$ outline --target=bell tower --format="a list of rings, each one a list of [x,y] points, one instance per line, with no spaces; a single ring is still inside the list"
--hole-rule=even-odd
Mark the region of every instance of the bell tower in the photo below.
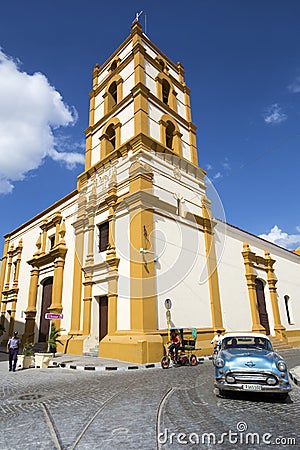
[[[78,207],[74,223],[75,241],[71,325],[69,351],[77,354],[97,347],[100,356],[120,359],[142,363],[157,361],[161,358],[166,334],[164,303],[165,295],[182,297],[183,284],[178,287],[172,285],[175,274],[165,275],[174,263],[173,244],[168,246],[168,241],[174,240],[175,248],[182,237],[175,237],[180,229],[186,237],[184,247],[192,245],[191,250],[184,248],[184,254],[194,254],[196,245],[205,246],[204,233],[205,228],[201,200],[205,194],[204,171],[198,167],[196,143],[196,128],[191,119],[190,92],[184,81],[184,69],[180,62],[175,64],[151,42],[143,32],[140,23],[136,20],[132,26],[130,34],[120,46],[101,66],[96,64],[93,70],[93,85],[90,94],[89,126],[86,131],[86,151],[85,170],[78,178]],[[160,236],[164,236],[165,249],[160,250],[161,242]],[[183,264],[179,257],[177,270],[181,273]],[[98,318],[101,324],[101,332],[97,327]],[[187,269],[195,264],[187,261]],[[195,315],[191,309],[192,321]],[[199,275],[195,269],[195,279]]]
[[[149,148],[157,152],[163,152],[176,155],[198,166],[196,143],[196,127],[191,121],[190,98],[190,91],[184,82],[184,69],[180,62],[175,64],[155,46],[143,33],[139,22],[135,21],[132,27],[131,34],[103,65],[96,64],[93,71],[93,87],[90,93],[90,103],[89,126],[86,131],[86,156],[85,171],[88,172],[91,168],[126,155],[129,149],[136,150],[141,146]]]

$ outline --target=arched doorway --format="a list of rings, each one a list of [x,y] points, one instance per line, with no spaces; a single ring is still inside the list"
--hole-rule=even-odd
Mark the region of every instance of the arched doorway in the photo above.
[[[53,277],[48,277],[43,283],[42,303],[41,308],[41,312],[39,332],[39,342],[46,342],[49,333],[49,329],[50,321],[46,319],[45,320],[45,315],[47,312],[49,307],[50,307],[52,300],[52,295]]]
[[[260,321],[260,324],[265,328],[267,336],[268,335],[270,334],[270,330],[268,316],[266,308],[266,305],[264,291],[264,284],[261,279],[256,278],[255,282],[256,286],[256,293],[258,309]]]

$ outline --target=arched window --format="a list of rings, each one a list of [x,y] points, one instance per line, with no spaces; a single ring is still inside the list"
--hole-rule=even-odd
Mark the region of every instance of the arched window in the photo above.
[[[118,83],[114,82],[109,86],[108,92],[109,96],[109,109],[112,109],[118,102],[117,88],[117,84]]]
[[[169,104],[170,86],[170,84],[164,79],[163,78],[162,85],[162,97],[163,103],[168,104]]]
[[[179,127],[175,120],[170,116],[165,113],[161,118],[159,122],[160,128],[160,140],[163,146],[164,146],[171,150],[176,154],[181,157],[182,155],[182,140],[181,142],[182,135],[180,131]]]
[[[111,71],[114,71],[117,67],[117,62],[118,61],[114,60],[111,65],[110,68]]]
[[[109,121],[100,138],[100,159],[102,160],[109,154],[120,147],[121,143],[121,131],[120,133],[121,125],[119,119],[114,118]]]
[[[289,325],[293,325],[294,323],[294,322],[291,309],[290,301],[290,297],[287,295],[285,295],[284,298],[284,300],[286,312],[288,323]]]
[[[123,81],[121,77],[119,75],[115,75],[111,80],[110,84],[107,87],[103,96],[104,100],[104,114],[108,114],[117,104],[119,104],[122,99],[123,93]]]
[[[116,135],[115,131],[114,126],[112,123],[107,129],[106,133],[107,137],[108,144],[107,147],[107,153],[114,150],[116,147]]]
[[[167,125],[165,131],[166,146],[171,149],[173,149],[173,141],[175,129],[175,127],[173,123],[169,121],[167,121]]]
[[[165,104],[175,111],[177,111],[177,101],[176,96],[177,94],[170,78],[167,74],[163,73],[159,73],[155,79],[156,83],[156,94],[158,99]]]

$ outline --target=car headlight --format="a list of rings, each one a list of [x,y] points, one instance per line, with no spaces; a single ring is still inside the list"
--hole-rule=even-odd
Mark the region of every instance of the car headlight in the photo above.
[[[218,368],[220,368],[224,367],[225,363],[223,359],[221,358],[217,358],[215,362],[215,366]]]
[[[231,384],[236,382],[235,377],[231,375],[227,375],[226,380],[228,383],[232,383]]]
[[[277,361],[277,366],[279,370],[279,371],[283,372],[287,370],[287,367],[284,361],[279,361],[278,363]]]

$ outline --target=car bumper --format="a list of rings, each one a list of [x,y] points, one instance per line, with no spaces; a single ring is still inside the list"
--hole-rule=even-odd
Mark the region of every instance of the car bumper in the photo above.
[[[223,380],[216,380],[214,385],[217,388],[222,391],[223,390],[230,391],[251,392],[274,393],[288,393],[293,389],[289,383],[272,386],[266,385],[260,385],[248,383],[228,383]],[[245,386],[260,386],[260,388],[256,387],[252,388],[245,388]]]

